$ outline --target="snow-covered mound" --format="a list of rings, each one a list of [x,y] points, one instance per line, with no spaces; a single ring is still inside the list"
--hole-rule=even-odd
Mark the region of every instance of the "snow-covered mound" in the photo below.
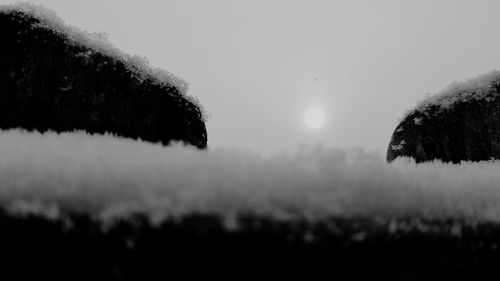
[[[6,5],[0,5],[0,13],[7,13],[20,12],[35,17],[41,21],[36,23],[36,27],[40,27],[48,29],[61,34],[68,38],[71,43],[88,47],[98,52],[125,62],[130,71],[135,74],[138,79],[143,80],[153,77],[158,84],[166,84],[174,86],[178,89],[179,93],[186,94],[189,86],[187,82],[178,76],[163,69],[152,67],[146,58],[138,56],[132,56],[125,53],[115,47],[109,42],[105,33],[92,33],[86,32],[76,27],[67,25],[54,11],[43,6],[27,2]]]
[[[165,147],[160,145],[109,136],[90,135],[80,132],[59,134],[51,133],[43,134],[13,130],[0,133],[0,205],[14,213],[40,213],[53,218],[65,213],[87,213],[104,221],[137,213],[147,214],[153,221],[160,221],[167,217],[178,217],[192,213],[220,215],[229,224],[239,215],[249,214],[282,220],[295,219],[317,220],[332,217],[361,217],[385,221],[404,218],[469,221],[498,222],[500,218],[499,162],[463,163],[459,166],[437,162],[418,165],[402,159],[387,165],[380,155],[358,151],[311,149],[299,151],[292,155],[281,155],[267,158],[234,150],[201,151],[180,145]]]
[[[391,161],[399,157],[412,157],[417,162],[431,161],[437,159],[447,162],[459,163],[463,161],[481,161],[500,158],[500,113],[500,71],[493,71],[478,77],[462,82],[455,82],[437,94],[428,97],[422,101],[413,109],[407,112],[405,116],[394,130],[387,152],[387,160]]]
[[[0,129],[24,128],[30,130],[63,132],[77,130],[93,133],[103,133],[107,132],[121,136],[166,144],[172,141],[182,141],[200,148],[207,148],[207,134],[203,109],[196,99],[185,94],[188,84],[171,73],[153,68],[143,59],[125,54],[110,44],[103,35],[86,33],[74,27],[68,26],[50,10],[31,4],[17,4],[9,6],[0,6],[0,32],[1,38],[0,59],[0,80],[2,99],[0,106]]]

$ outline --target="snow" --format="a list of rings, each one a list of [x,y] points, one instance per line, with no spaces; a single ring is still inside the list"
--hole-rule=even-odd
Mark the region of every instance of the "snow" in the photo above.
[[[405,114],[406,117],[413,112],[417,111],[424,112],[432,106],[436,106],[440,109],[451,109],[455,104],[473,99],[478,100],[485,99],[487,100],[491,98],[490,96],[494,87],[500,85],[500,71],[495,70],[490,72],[468,80],[459,82],[456,81],[452,83],[446,88],[434,95],[429,95],[418,103],[415,109],[410,111]]]
[[[188,88],[188,83],[176,75],[159,68],[152,67],[146,58],[138,56],[132,56],[124,53],[109,42],[107,34],[102,32],[98,33],[91,33],[83,31],[76,27],[66,25],[64,21],[53,11],[41,5],[30,3],[17,3],[9,5],[0,5],[0,13],[9,13],[19,11],[32,16],[40,20],[40,23],[35,26],[52,30],[67,37],[69,42],[76,45],[85,46],[96,52],[101,53],[123,62],[139,81],[144,81],[149,78],[152,78],[154,83],[173,86],[182,94],[186,95]],[[88,56],[92,55],[92,51],[81,54],[83,56]],[[186,96],[192,103],[197,101],[192,97]]]
[[[357,150],[326,150],[319,147],[299,150],[293,154],[265,157],[240,151],[223,149],[203,151],[180,145],[166,146],[105,135],[91,135],[81,132],[59,134],[53,133],[29,133],[19,130],[0,132],[0,205],[15,214],[37,213],[55,219],[69,212],[86,212],[106,222],[138,212],[148,215],[154,223],[168,217],[176,217],[195,212],[221,215],[231,225],[238,214],[264,215],[283,220],[296,219],[318,220],[333,216],[346,217],[365,217],[390,222],[397,218],[452,219],[474,222],[500,222],[500,161],[491,161],[456,165],[437,162],[416,164],[408,159],[398,159],[390,164],[386,163],[381,155]]]
[[[406,141],[405,140],[401,140],[399,144],[395,145],[391,145],[391,150],[395,151],[399,151],[403,149],[405,144],[406,144]]]

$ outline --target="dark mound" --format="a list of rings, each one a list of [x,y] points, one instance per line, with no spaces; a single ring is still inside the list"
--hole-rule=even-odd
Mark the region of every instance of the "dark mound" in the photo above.
[[[441,95],[411,111],[400,123],[396,128],[392,136],[387,153],[387,160],[391,161],[400,156],[406,156],[414,158],[416,162],[431,161],[437,159],[446,162],[460,163],[462,161],[477,161],[495,159],[500,159],[500,76],[497,71],[454,86]]]
[[[67,31],[59,30],[41,17],[15,9],[0,9],[0,128],[4,129],[21,127],[30,130],[45,131],[50,130],[59,132],[63,131],[84,130],[91,133],[101,133],[108,132],[121,136],[167,144],[177,139],[204,149],[207,145],[207,135],[202,113],[198,105],[183,94],[181,89],[172,83],[141,73],[141,69],[135,69],[124,59],[105,53],[90,45],[73,40]]]

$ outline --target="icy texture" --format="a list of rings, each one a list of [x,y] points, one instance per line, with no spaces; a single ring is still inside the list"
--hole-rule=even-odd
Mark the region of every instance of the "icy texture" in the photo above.
[[[109,42],[105,33],[91,33],[83,31],[76,27],[66,25],[64,21],[53,11],[43,6],[30,3],[17,3],[9,5],[0,5],[0,13],[9,13],[19,11],[32,16],[40,20],[38,27],[46,28],[66,36],[72,44],[82,45],[120,61],[124,62],[127,67],[136,77],[140,81],[144,81],[149,78],[152,78],[154,83],[168,85],[176,87],[181,94],[186,94],[188,89],[188,83],[179,77],[162,69],[151,67],[146,58],[138,56],[131,56],[123,52],[115,47]],[[187,96],[191,101],[196,102],[194,98]]]
[[[492,93],[493,88],[500,83],[500,71],[495,70],[493,71],[465,81],[457,82],[455,81],[443,90],[436,94],[428,96],[419,102],[418,103],[416,109],[411,111],[407,112],[406,116],[415,111],[425,112],[430,106],[437,106],[441,109],[451,109],[455,104],[473,99],[477,100],[488,99],[488,95]]]
[[[179,145],[169,147],[110,136],[90,135],[80,132],[60,134],[50,133],[42,134],[13,130],[0,133],[0,204],[12,212],[41,213],[50,217],[57,217],[69,211],[86,212],[107,221],[139,211],[149,215],[153,221],[159,221],[168,216],[175,217],[194,212],[219,214],[229,222],[239,214],[265,215],[279,219],[323,219],[330,216],[353,217],[360,216],[386,221],[400,218],[451,219],[470,221],[500,221],[500,162],[463,163],[459,165],[444,164],[437,162],[416,165],[404,158],[387,165],[380,155],[355,150],[349,151],[314,149],[301,150],[292,155],[282,155],[267,158],[238,151],[223,150],[201,151]]]
[[[400,142],[400,143],[396,145],[391,145],[391,149],[394,151],[398,151],[403,149],[405,144],[407,143],[405,142],[407,141],[403,140],[401,141]]]

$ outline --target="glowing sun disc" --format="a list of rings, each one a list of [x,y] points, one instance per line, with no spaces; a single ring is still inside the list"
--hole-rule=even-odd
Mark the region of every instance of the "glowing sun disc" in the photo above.
[[[305,124],[309,129],[313,129],[316,130],[321,128],[324,126],[326,119],[324,111],[320,108],[316,106],[312,106],[307,108],[304,114],[303,119],[303,120]]]

